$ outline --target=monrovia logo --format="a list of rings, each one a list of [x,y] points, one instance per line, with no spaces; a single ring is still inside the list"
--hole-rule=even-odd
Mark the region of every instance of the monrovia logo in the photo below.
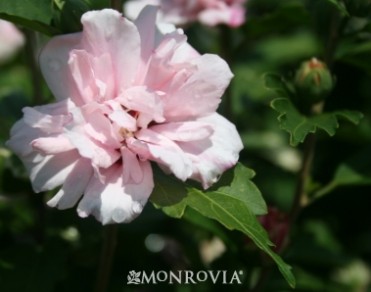
[[[223,284],[229,285],[234,284],[242,284],[241,278],[240,278],[243,274],[243,270],[230,272],[226,270],[208,270],[195,272],[190,270],[168,271],[153,271],[149,273],[145,271],[135,271],[133,270],[128,273],[127,280],[128,280],[127,284],[156,284],[160,283],[175,284],[196,284],[202,282],[210,281],[214,284],[218,283]]]

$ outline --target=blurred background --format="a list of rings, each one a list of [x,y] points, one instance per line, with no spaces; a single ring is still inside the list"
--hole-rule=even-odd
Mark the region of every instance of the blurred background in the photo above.
[[[265,86],[264,75],[269,72],[279,74],[288,82],[292,81],[301,63],[315,57],[331,61],[331,71],[336,81],[335,87],[326,102],[326,110],[348,109],[361,111],[365,116],[358,126],[343,121],[334,138],[319,132],[315,158],[309,188],[315,197],[302,211],[292,227],[290,237],[282,256],[292,267],[297,280],[296,291],[360,291],[371,291],[371,186],[371,17],[370,1],[364,0],[337,1],[333,0],[249,0],[246,5],[247,9],[246,22],[236,30],[226,26],[206,27],[194,22],[184,28],[190,44],[202,53],[215,53],[221,55],[230,65],[235,76],[218,110],[236,124],[245,146],[239,161],[256,171],[255,182],[270,207],[270,213],[260,220],[274,242],[280,247],[288,229],[287,213],[291,207],[302,156],[302,148],[289,146],[289,135],[278,127],[277,113],[268,106],[276,94]],[[53,97],[38,72],[37,53],[49,37],[20,27],[26,42],[16,53],[0,63],[0,292],[34,291],[93,291],[99,264],[103,230],[102,225],[93,218],[79,219],[75,209],[61,211],[47,207],[45,202],[55,192],[34,194],[22,163],[5,146],[11,126],[22,116],[22,107],[53,101]],[[229,291],[248,291],[268,261],[246,236],[238,232],[227,230],[215,221],[206,218],[189,209],[182,220],[171,219],[148,203],[141,216],[132,223],[119,225],[117,246],[108,291],[213,291],[218,288],[210,283],[184,286],[126,286],[128,271],[175,270],[179,269],[200,270],[244,270],[244,285],[227,286]],[[80,14],[87,10],[108,6],[107,1],[69,0],[64,11],[50,21],[65,32],[78,31]],[[267,275],[261,291],[291,291],[288,285],[275,267]],[[339,3],[346,11],[340,12]]]

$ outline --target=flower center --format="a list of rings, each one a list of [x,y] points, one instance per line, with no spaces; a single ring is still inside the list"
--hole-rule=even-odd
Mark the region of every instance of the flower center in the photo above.
[[[133,132],[132,132],[125,128],[122,127],[119,129],[119,133],[124,139],[134,137],[134,136]]]

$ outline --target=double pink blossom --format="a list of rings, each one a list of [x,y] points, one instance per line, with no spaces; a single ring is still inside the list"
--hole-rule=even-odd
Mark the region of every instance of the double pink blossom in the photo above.
[[[20,47],[24,44],[24,37],[22,33],[11,23],[7,21],[3,20],[0,19],[0,62],[2,62],[10,58],[14,54],[15,54]]]
[[[183,181],[190,179],[199,181],[205,189],[216,182],[221,173],[237,162],[242,143],[234,125],[215,112],[222,96],[232,77],[229,67],[220,57],[211,54],[201,55],[192,48],[181,30],[162,33],[156,25],[156,9],[150,6],[145,8],[134,23],[124,18],[115,10],[90,11],[82,16],[83,32],[55,37],[43,49],[40,58],[42,72],[51,90],[57,99],[56,103],[24,109],[24,117],[14,125],[11,131],[11,137],[7,144],[23,161],[29,173],[35,193],[61,187],[55,196],[47,204],[62,209],[70,208],[78,203],[78,213],[82,218],[91,214],[104,224],[117,222],[129,222],[140,214],[154,187],[153,175],[150,161],[157,163],[163,170],[174,175]]]
[[[172,23],[176,25],[181,25],[196,21],[199,21],[208,26],[215,26],[219,24],[225,24],[231,27],[237,27],[241,25],[245,22],[245,9],[244,5],[247,0],[130,0],[125,5],[125,11],[127,16],[134,19],[146,5],[155,5],[160,7],[160,12],[159,17],[161,21]]]

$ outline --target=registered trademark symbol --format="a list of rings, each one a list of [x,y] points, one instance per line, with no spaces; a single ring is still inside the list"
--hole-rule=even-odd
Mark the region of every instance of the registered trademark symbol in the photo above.
[[[240,275],[243,275],[243,271],[241,269],[239,272]]]

